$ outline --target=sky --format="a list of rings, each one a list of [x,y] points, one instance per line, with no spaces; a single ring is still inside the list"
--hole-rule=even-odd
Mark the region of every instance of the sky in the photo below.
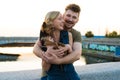
[[[63,0],[65,1],[61,0],[0,0],[0,37],[3,36],[11,37],[12,36],[36,37],[40,36],[39,35],[40,28],[47,12],[55,10],[57,10],[61,12],[63,15],[65,7],[69,4],[74,3],[78,4],[81,8],[81,14],[80,12],[79,22],[73,27],[76,29],[81,32],[82,35],[86,35],[84,34],[88,31],[92,31],[94,35],[105,35],[107,29],[108,32],[117,31],[119,35],[120,33],[120,13],[120,9],[119,0]]]

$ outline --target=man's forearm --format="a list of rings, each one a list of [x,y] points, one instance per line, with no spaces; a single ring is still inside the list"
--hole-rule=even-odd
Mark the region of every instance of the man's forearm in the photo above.
[[[72,63],[77,60],[80,59],[81,54],[82,52],[81,43],[75,43],[73,46],[74,49],[73,52],[64,57],[60,59],[58,64],[65,64]]]
[[[37,40],[33,48],[33,52],[37,57],[41,58],[42,54],[42,50],[41,50],[39,41]]]
[[[80,53],[73,52],[71,53],[66,56],[60,59],[59,64],[69,64],[69,63],[73,63],[75,61],[80,59],[80,55],[79,55]],[[78,56],[79,56],[79,57]]]

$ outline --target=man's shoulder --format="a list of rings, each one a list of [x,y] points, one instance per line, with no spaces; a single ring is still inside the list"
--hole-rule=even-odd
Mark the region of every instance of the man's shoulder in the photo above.
[[[73,41],[76,42],[81,42],[81,33],[78,31],[74,29],[72,29],[71,32],[73,37]]]
[[[72,29],[71,32],[73,34],[80,34],[80,31],[76,30],[77,29]]]

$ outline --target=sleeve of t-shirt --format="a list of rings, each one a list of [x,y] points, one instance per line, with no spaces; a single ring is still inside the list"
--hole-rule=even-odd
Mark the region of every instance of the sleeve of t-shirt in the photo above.
[[[73,35],[73,41],[76,42],[82,42],[81,35],[81,33],[79,32],[75,32]]]

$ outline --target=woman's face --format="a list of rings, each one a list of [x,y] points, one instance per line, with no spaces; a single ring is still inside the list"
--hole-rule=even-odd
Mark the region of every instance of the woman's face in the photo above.
[[[62,15],[63,14],[59,14],[55,20],[53,22],[54,28],[57,30],[63,30],[64,28],[64,21]]]

